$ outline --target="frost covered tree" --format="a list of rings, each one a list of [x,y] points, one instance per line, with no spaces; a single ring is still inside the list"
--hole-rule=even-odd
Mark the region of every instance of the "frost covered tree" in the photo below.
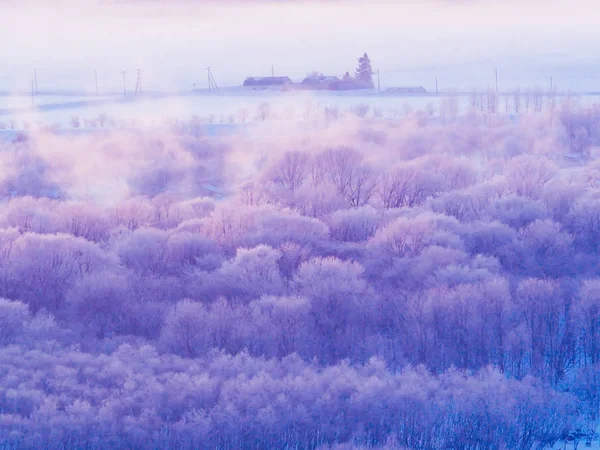
[[[592,106],[579,111],[529,115],[522,109],[518,121],[473,115],[451,123],[432,123],[426,113],[416,111],[398,121],[356,117],[292,132],[194,138],[186,122],[161,132],[113,130],[98,143],[94,136],[33,135],[27,142],[0,143],[0,168],[3,206],[0,211],[0,449],[96,449],[100,442],[114,449],[299,448],[532,449],[591,439],[600,413],[600,165],[593,160],[599,116]]]
[[[13,343],[15,340],[23,331],[30,319],[30,315],[28,306],[18,301],[10,301],[0,297],[0,346],[4,346]]]

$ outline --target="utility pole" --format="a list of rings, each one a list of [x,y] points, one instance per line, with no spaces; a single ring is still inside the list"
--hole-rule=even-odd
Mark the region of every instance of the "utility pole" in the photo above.
[[[495,72],[495,79],[496,93],[498,93],[499,92],[498,87],[498,70],[496,67]]]
[[[123,83],[123,89],[124,99],[126,96],[126,91],[125,76],[126,72],[124,71],[120,72],[122,73]]]
[[[271,76],[274,77],[275,75],[274,69],[274,65],[272,65]]]
[[[379,95],[381,93],[380,76],[380,69],[378,69],[377,72],[378,89],[378,91]]]
[[[142,93],[141,77],[141,73],[139,69],[137,69],[137,75],[135,91],[134,95],[137,95]]]
[[[96,92],[96,96],[99,96],[98,86],[98,82],[97,71],[95,68],[95,82]]]
[[[208,82],[208,86],[209,92],[212,92],[212,90],[219,91],[219,89],[213,76],[211,71],[210,67],[207,67]]]
[[[550,92],[553,92],[553,87],[554,89],[553,82],[553,78],[551,75],[550,80]]]
[[[35,68],[34,73],[34,77],[35,91],[35,95],[39,94],[38,93],[37,78],[37,71]]]
[[[32,78],[31,83],[31,88],[32,106],[36,105],[35,104],[35,96],[34,85],[34,81]]]
[[[436,85],[436,94],[439,94],[438,79],[436,75],[436,81],[435,79]]]

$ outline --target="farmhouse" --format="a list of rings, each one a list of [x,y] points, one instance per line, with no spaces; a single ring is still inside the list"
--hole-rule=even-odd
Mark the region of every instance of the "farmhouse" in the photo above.
[[[316,75],[318,76],[310,76],[304,79],[301,83],[301,88],[319,90],[334,90],[336,86],[340,81],[339,77],[333,76]]]
[[[282,77],[247,77],[242,86],[247,87],[263,89],[276,87],[279,88],[284,88],[292,85],[293,83],[289,77],[284,76]]]
[[[359,80],[350,76],[347,71],[343,78],[341,79],[335,76],[314,75],[306,78],[297,86],[299,89],[322,90],[340,91],[345,90],[373,89],[373,83],[369,81]]]

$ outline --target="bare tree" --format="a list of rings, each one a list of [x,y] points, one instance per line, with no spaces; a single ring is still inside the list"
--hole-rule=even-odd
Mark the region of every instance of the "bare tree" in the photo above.
[[[537,86],[533,91],[532,93],[532,97],[533,105],[534,112],[540,112],[542,111],[543,103],[543,95],[541,91]]]
[[[479,94],[479,106],[481,113],[484,113],[486,109],[486,93],[483,91],[482,90]]]
[[[519,114],[521,110],[521,98],[520,89],[518,85],[516,89],[514,92],[513,100],[514,104],[514,110],[516,114]]]
[[[469,95],[469,105],[471,110],[475,111],[478,107],[480,102],[479,101],[479,96],[478,92],[474,88]]]
[[[271,115],[271,106],[268,102],[263,102],[258,106],[257,111],[257,117],[259,120],[264,121],[268,119]]]
[[[414,190],[414,182],[416,178],[416,174],[414,170],[404,167],[397,167],[385,173],[380,177],[379,182],[378,193],[385,208],[397,208],[405,206],[412,202],[412,193]]]
[[[104,126],[108,119],[108,115],[105,113],[101,113],[97,116],[97,120],[100,126],[100,127],[104,127]]]
[[[432,102],[428,102],[425,106],[424,110],[426,115],[430,117],[432,117],[435,113],[435,107]]]
[[[460,108],[460,104],[458,96],[451,92],[443,99],[440,105],[440,116],[445,117],[450,117],[452,118],[458,116]]]
[[[550,110],[554,110],[556,106],[556,86],[552,84],[552,88],[548,93],[548,107]]]
[[[349,202],[350,206],[355,207],[359,207],[368,204],[375,192],[377,181],[377,173],[367,166],[363,164],[363,157],[358,151],[348,148],[329,149],[317,157],[316,165],[319,167],[325,177],[336,186],[339,194]]]
[[[497,93],[493,90],[489,88],[488,87],[487,96],[487,112],[491,114],[496,114],[498,111],[498,97]]]
[[[366,116],[368,114],[370,107],[368,104],[360,104],[353,107],[353,111],[355,115],[362,118]]]
[[[195,115],[191,117],[190,124],[191,131],[193,136],[197,138],[197,137],[201,136],[201,121],[199,117]]]
[[[293,191],[301,186],[307,178],[308,172],[309,155],[307,153],[298,151],[294,151],[290,152],[287,152],[283,157],[272,169],[270,174],[273,181],[288,190]]]
[[[340,118],[340,110],[338,106],[328,106],[324,108],[324,113],[327,120],[336,120]]]

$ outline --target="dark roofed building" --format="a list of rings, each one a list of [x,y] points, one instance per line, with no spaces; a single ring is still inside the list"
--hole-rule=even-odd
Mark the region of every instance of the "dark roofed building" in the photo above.
[[[243,84],[244,87],[266,88],[273,87],[284,87],[293,84],[291,79],[288,77],[247,77]]]
[[[299,86],[300,89],[323,90],[332,90],[336,91],[345,90],[373,89],[373,83],[369,81],[358,80],[350,76],[347,71],[342,79],[335,76],[325,76],[321,74],[316,74],[305,78]]]
[[[304,79],[301,84],[303,88],[314,89],[319,89],[328,90],[335,89],[336,84],[340,82],[339,78],[335,76],[330,76],[319,75],[315,76],[310,76]]]
[[[313,77],[313,76],[305,78],[302,82],[303,84],[320,83],[330,83],[334,82],[339,81],[339,78],[335,76],[330,76],[318,75],[320,76]]]

